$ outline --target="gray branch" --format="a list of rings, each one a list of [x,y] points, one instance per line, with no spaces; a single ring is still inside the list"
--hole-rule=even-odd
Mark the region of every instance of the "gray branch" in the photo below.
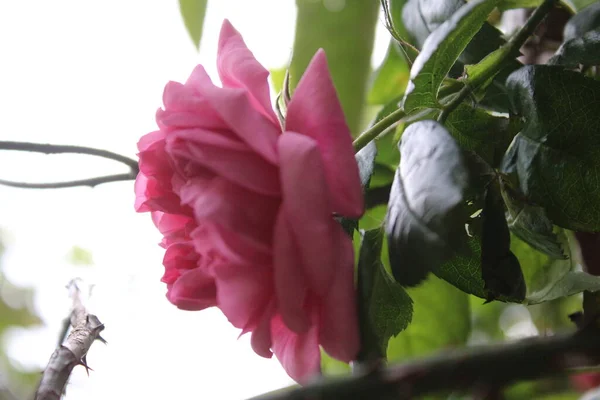
[[[83,365],[88,371],[88,368],[85,358],[88,351],[95,340],[105,341],[101,338],[100,334],[104,326],[95,315],[88,313],[81,299],[81,292],[73,280],[70,285],[73,301],[73,308],[71,313],[70,322],[72,329],[66,339],[55,351],[52,355],[44,372],[34,400],[60,400],[70,375],[74,367],[78,365]]]

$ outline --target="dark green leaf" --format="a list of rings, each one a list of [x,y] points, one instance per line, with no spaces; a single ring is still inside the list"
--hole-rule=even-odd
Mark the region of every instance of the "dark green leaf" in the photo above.
[[[504,10],[518,8],[534,8],[539,6],[544,0],[501,0],[497,7],[501,10]]]
[[[179,0],[180,11],[185,25],[188,32],[196,48],[199,48],[201,38],[202,34],[205,15],[208,0]]]
[[[428,273],[438,268],[454,252],[456,232],[464,231],[465,216],[463,207],[465,192],[469,183],[469,175],[463,160],[461,150],[445,128],[435,121],[420,121],[410,125],[404,132],[400,146],[401,160],[392,185],[386,218],[386,232],[388,239],[390,263],[394,277],[401,285],[414,286],[424,280]]]
[[[576,38],[581,37],[588,32],[600,28],[600,2],[596,1],[588,6],[581,10],[571,18],[565,26],[563,36],[564,43]]]
[[[586,231],[600,231],[600,182],[597,178],[600,173],[600,89],[600,83],[574,72],[564,70],[560,67],[538,65],[525,67],[511,74],[507,82],[515,112],[526,120],[524,128],[514,139],[503,161],[502,170],[518,180],[520,189],[530,204],[544,207],[551,222],[568,229]]]
[[[548,218],[543,208],[528,204],[522,197],[507,185],[502,184],[502,195],[507,208],[506,217],[509,228],[514,234],[537,250],[553,258],[562,259],[567,258],[562,246],[553,230],[554,228],[552,223]]]
[[[600,30],[594,30],[586,33],[583,36],[572,39],[562,44],[553,57],[547,62],[550,64],[564,65],[568,67],[574,67],[580,64],[587,65],[596,65],[600,64]]]
[[[415,61],[411,70],[410,78],[403,104],[405,111],[409,112],[417,108],[438,107],[439,105],[437,98],[438,91],[442,82],[459,56],[479,30],[496,4],[498,0],[474,0],[463,6],[429,35],[423,45],[421,52]]]
[[[490,184],[486,192],[484,206],[482,214],[481,257],[482,275],[487,301],[505,297],[522,301],[525,297],[526,291],[524,279],[518,259],[510,250],[510,235],[505,216],[503,200],[495,185]]]
[[[358,267],[358,293],[360,326],[362,335],[361,340],[361,348],[363,353],[358,357],[362,359],[370,359],[385,358],[389,339],[405,329],[411,321],[412,315],[412,300],[401,286],[393,281],[381,262],[381,255],[383,236],[383,231],[379,228],[367,231],[361,231],[361,246]]]
[[[449,116],[445,123],[446,126],[461,148],[465,150],[473,151],[486,162],[492,166],[498,166],[505,151],[516,133],[508,118],[493,115],[482,109],[473,107],[463,103],[456,108]]]
[[[366,84],[371,68],[370,62],[376,24],[380,5],[378,1],[347,1],[341,10],[328,8],[327,2],[308,0],[296,0],[297,13],[294,46],[290,69],[290,77],[292,90],[296,86],[308,64],[318,49],[323,48],[326,52],[330,71],[342,105],[347,122],[352,132],[356,134],[360,131],[360,125],[366,94]]]
[[[384,60],[377,70],[373,73],[373,82],[368,97],[369,104],[387,104],[403,94],[409,79],[410,68],[406,59],[397,41],[391,40]]]
[[[434,276],[430,276],[423,284],[418,287],[408,289],[408,294],[413,300],[414,311],[411,324],[396,337],[390,340],[388,347],[388,359],[393,362],[421,356],[439,351],[464,346],[470,334],[471,320],[469,296],[463,292]]]

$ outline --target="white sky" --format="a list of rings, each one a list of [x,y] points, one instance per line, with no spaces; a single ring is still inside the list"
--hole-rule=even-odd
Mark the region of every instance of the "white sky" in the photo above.
[[[43,369],[55,346],[62,320],[70,310],[65,284],[77,275],[96,285],[89,305],[107,327],[104,336],[110,345],[94,344],[87,359],[93,371],[88,379],[83,368],[76,368],[65,399],[186,398],[242,399],[292,383],[275,359],[266,361],[252,352],[248,336],[237,340],[238,333],[217,310],[186,312],[178,310],[164,298],[165,286],[161,283],[163,250],[156,245],[160,238],[148,215],[133,212],[133,182],[104,184],[94,189],[84,188],[38,191],[0,187],[0,227],[5,233],[8,249],[3,263],[8,279],[17,284],[36,288],[35,308],[46,324],[40,329],[12,331],[9,352],[25,369]],[[134,157],[139,136],[155,129],[154,113],[161,105],[162,90],[168,80],[184,81],[197,63],[203,63],[213,77],[218,30],[224,17],[231,20],[259,60],[269,68],[285,66],[291,53],[295,12],[294,0],[212,0],[209,5],[200,54],[196,52],[183,27],[176,0],[109,0],[99,1],[67,0],[1,0],[0,11],[0,139],[85,145],[114,151]],[[124,170],[117,163],[81,156],[49,156],[2,152],[0,159],[0,178],[37,182],[80,178]],[[94,267],[70,267],[66,257],[73,244],[91,250],[95,263]],[[380,23],[374,60],[381,60],[387,43]]]

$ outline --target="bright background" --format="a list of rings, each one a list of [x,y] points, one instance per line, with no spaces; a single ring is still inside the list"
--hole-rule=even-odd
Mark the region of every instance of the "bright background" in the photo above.
[[[34,288],[33,310],[44,322],[39,328],[10,330],[4,343],[16,369],[41,371],[54,351],[64,317],[69,313],[70,301],[65,285],[76,276],[95,286],[88,306],[107,327],[103,335],[109,344],[94,344],[87,359],[93,370],[88,378],[82,366],[75,369],[65,399],[188,398],[241,399],[292,384],[275,359],[267,360],[252,353],[248,337],[242,337],[217,310],[186,312],[178,310],[165,299],[165,285],[161,283],[163,250],[157,245],[161,237],[146,214],[136,214],[133,209],[133,182],[103,184],[95,189],[27,190],[0,187],[0,229],[7,249],[2,263],[5,276],[14,284]],[[293,44],[295,6],[293,0],[222,0],[209,2],[200,52],[196,51],[185,31],[176,0],[108,0],[102,1],[60,0],[0,1],[0,140],[11,140],[83,145],[105,149],[135,157],[137,139],[155,128],[154,113],[161,105],[162,90],[168,80],[184,81],[197,63],[202,63],[216,80],[215,56],[218,34],[222,20],[227,17],[239,30],[259,61],[268,68],[282,67],[288,62]],[[67,180],[123,171],[127,168],[111,161],[82,156],[49,156],[12,152],[0,152],[0,178],[33,182]],[[92,253],[92,266],[73,266],[68,257],[74,245]],[[381,61],[388,39],[380,22],[373,61]],[[4,302],[11,301],[9,294],[0,287]]]

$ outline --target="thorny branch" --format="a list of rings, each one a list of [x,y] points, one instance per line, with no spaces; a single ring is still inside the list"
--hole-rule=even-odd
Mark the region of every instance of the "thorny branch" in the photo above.
[[[135,179],[139,171],[138,163],[133,159],[105,150],[81,146],[44,144],[24,142],[8,141],[0,141],[0,150],[10,150],[34,152],[48,154],[82,154],[100,157],[123,163],[129,167],[129,172],[120,174],[107,175],[85,179],[61,182],[41,183],[35,183],[17,182],[8,180],[0,179],[0,184],[13,187],[21,188],[52,189],[82,186],[88,186],[92,187],[104,183],[131,180]]]
[[[463,349],[420,360],[367,371],[361,375],[322,381],[303,387],[285,390],[255,397],[250,400],[355,400],[364,399],[381,400],[385,399],[406,400],[441,391],[475,391],[496,390],[514,381],[529,380],[567,372],[573,368],[600,364],[600,331],[596,322],[573,334],[560,336],[526,339],[515,343]]]
[[[72,329],[65,341],[57,348],[50,358],[49,362],[44,372],[34,400],[59,400],[63,393],[67,382],[74,366],[81,365],[90,370],[86,362],[86,355],[92,344],[96,340],[104,341],[100,334],[104,328],[104,326],[95,315],[88,313],[81,299],[81,292],[74,280],[69,285],[73,301],[73,306],[70,318],[70,322]]]

